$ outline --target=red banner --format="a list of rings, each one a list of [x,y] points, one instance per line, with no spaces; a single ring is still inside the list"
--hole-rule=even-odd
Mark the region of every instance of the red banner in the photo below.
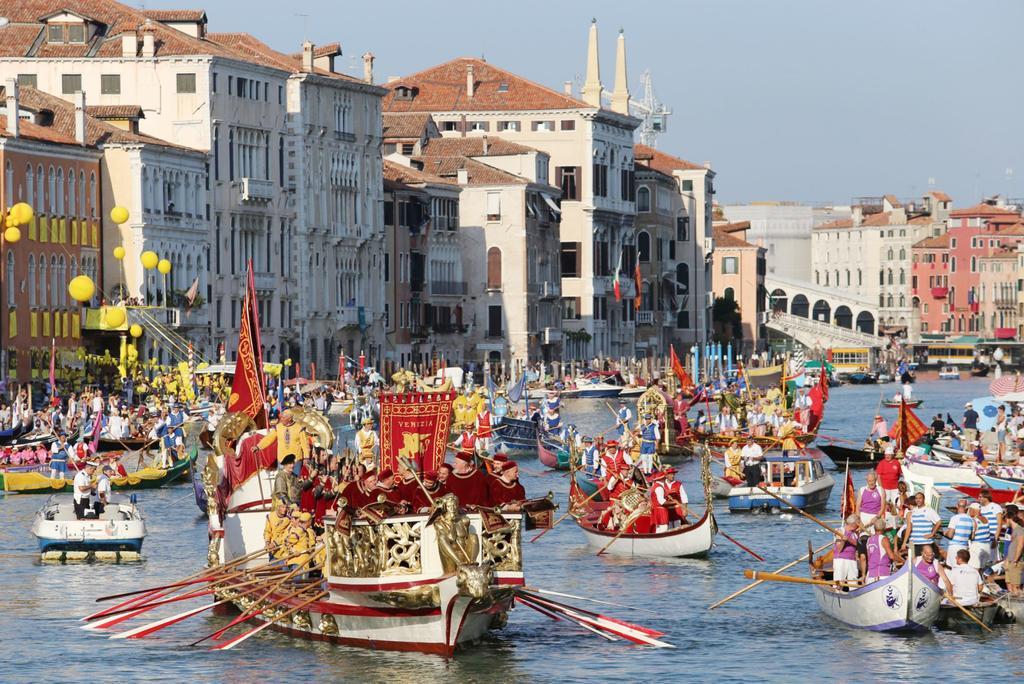
[[[928,431],[927,427],[905,403],[901,403],[897,420],[890,429],[889,437],[897,442],[897,449],[903,451],[908,447],[914,444]]]
[[[258,314],[252,266],[250,261],[248,272],[246,295],[243,303],[236,365],[231,392],[226,408],[228,412],[238,412],[247,414],[254,420],[258,428],[268,428],[268,420],[265,403],[266,393],[262,361]]]
[[[380,467],[396,470],[399,457],[414,463],[421,472],[436,471],[444,461],[452,420],[452,403],[456,396],[456,392],[412,392],[399,394],[389,393],[382,394],[380,400],[381,441],[380,452]]]
[[[672,371],[677,377],[684,392],[692,391],[694,386],[694,382],[685,369],[675,351],[673,345],[670,345],[670,359]]]

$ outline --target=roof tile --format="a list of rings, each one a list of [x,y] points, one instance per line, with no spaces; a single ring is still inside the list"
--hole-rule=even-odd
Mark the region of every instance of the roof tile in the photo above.
[[[634,149],[634,159],[646,166],[655,170],[671,175],[672,171],[679,170],[705,170],[704,166],[669,155],[643,144],[635,144]]]

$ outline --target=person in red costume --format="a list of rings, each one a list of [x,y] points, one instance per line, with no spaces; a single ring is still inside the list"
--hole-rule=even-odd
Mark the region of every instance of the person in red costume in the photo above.
[[[517,511],[521,509],[522,502],[526,499],[525,489],[518,479],[518,465],[513,461],[506,461],[501,466],[500,476],[491,478],[490,483],[490,495],[491,505],[507,511]]]
[[[488,482],[488,477],[473,464],[473,455],[465,452],[460,452],[456,455],[451,474],[444,485],[445,493],[454,494],[458,499],[461,508],[465,509],[483,506],[490,506],[490,498]]]

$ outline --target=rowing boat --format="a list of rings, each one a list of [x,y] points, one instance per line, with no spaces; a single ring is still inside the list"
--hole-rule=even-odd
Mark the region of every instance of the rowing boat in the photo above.
[[[1009,490],[1005,490],[989,489],[989,494],[993,502],[1002,505],[1011,504],[1020,490],[1019,489]],[[980,486],[958,485],[953,488],[962,494],[977,500],[982,490],[986,488]]]
[[[815,598],[821,610],[831,617],[848,625],[872,631],[887,632],[923,631],[929,629],[935,622],[939,614],[942,592],[939,586],[928,580],[911,562],[907,562],[892,575],[846,592],[830,586],[814,585]]]
[[[536,443],[537,447],[538,459],[542,465],[548,468],[556,470],[568,470],[570,465],[570,459],[568,450],[546,443],[542,440],[538,439]]]
[[[1019,491],[1024,484],[1024,480],[1006,477],[999,477],[983,474],[979,476],[985,485],[994,491],[997,490],[1014,492]]]
[[[906,400],[899,400],[901,401],[893,400],[887,400],[883,401],[883,405],[887,408],[899,408],[901,405],[910,408],[916,408],[922,405],[924,400],[922,399],[916,399]]]
[[[917,455],[906,455],[904,462],[905,469],[916,475],[920,475],[932,478],[936,486],[950,487],[961,484],[972,485],[979,485],[983,482],[972,466],[965,466],[952,462],[942,462],[923,458]]]
[[[701,518],[694,523],[681,525],[663,532],[645,533],[624,532],[620,535],[618,530],[606,530],[597,527],[597,522],[609,504],[602,501],[593,505],[586,516],[576,521],[586,538],[588,545],[597,549],[607,547],[604,552],[608,554],[622,556],[683,557],[702,557],[707,555],[712,546],[717,528],[710,508],[706,508]]]
[[[856,449],[833,444],[825,444],[820,446],[821,451],[828,455],[836,465],[843,465],[848,463],[851,468],[868,467],[874,467],[884,456],[883,452],[876,449],[865,449],[867,448]]]
[[[966,616],[961,608],[943,601],[940,608],[936,624],[939,628],[954,631],[976,632],[982,629],[975,621]],[[999,618],[1004,609],[1000,606],[999,601],[988,597],[982,597],[978,604],[963,607],[987,627],[991,627]]]
[[[176,462],[171,468],[165,469],[148,467],[129,473],[124,477],[111,477],[112,489],[116,491],[159,488],[175,482],[187,474],[190,464],[196,457],[198,450],[193,448],[188,458]],[[51,479],[41,472],[28,472],[20,473],[0,471],[0,490],[13,493],[26,494],[49,494],[73,491],[73,479]]]

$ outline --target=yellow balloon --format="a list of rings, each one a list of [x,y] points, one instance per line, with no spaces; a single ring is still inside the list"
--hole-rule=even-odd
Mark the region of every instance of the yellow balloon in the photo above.
[[[71,297],[79,302],[86,302],[90,300],[95,292],[95,285],[91,278],[85,275],[79,275],[72,279],[68,286],[68,291]]]
[[[112,328],[118,328],[124,324],[126,320],[126,311],[122,308],[107,308],[105,318],[107,327]]]
[[[148,270],[157,267],[159,260],[159,258],[155,252],[146,250],[140,256],[140,261],[144,268]]]
[[[171,272],[172,267],[171,262],[167,259],[162,259],[158,261],[157,269],[161,274],[166,275]]]
[[[116,224],[124,224],[129,218],[129,213],[127,209],[121,206],[116,206],[111,209],[110,214],[111,220]]]
[[[29,223],[32,219],[34,214],[32,207],[28,204],[24,202],[19,202],[12,207],[10,214],[14,217],[17,224],[22,225]]]
[[[122,246],[116,246],[113,251],[113,256],[118,260],[123,260],[126,255],[126,249]]]
[[[132,324],[129,329],[130,335],[134,338],[138,338],[142,336],[143,332],[143,328],[138,324]]]
[[[9,227],[3,233],[5,241],[12,244],[17,243],[21,238],[21,230],[17,227]]]

